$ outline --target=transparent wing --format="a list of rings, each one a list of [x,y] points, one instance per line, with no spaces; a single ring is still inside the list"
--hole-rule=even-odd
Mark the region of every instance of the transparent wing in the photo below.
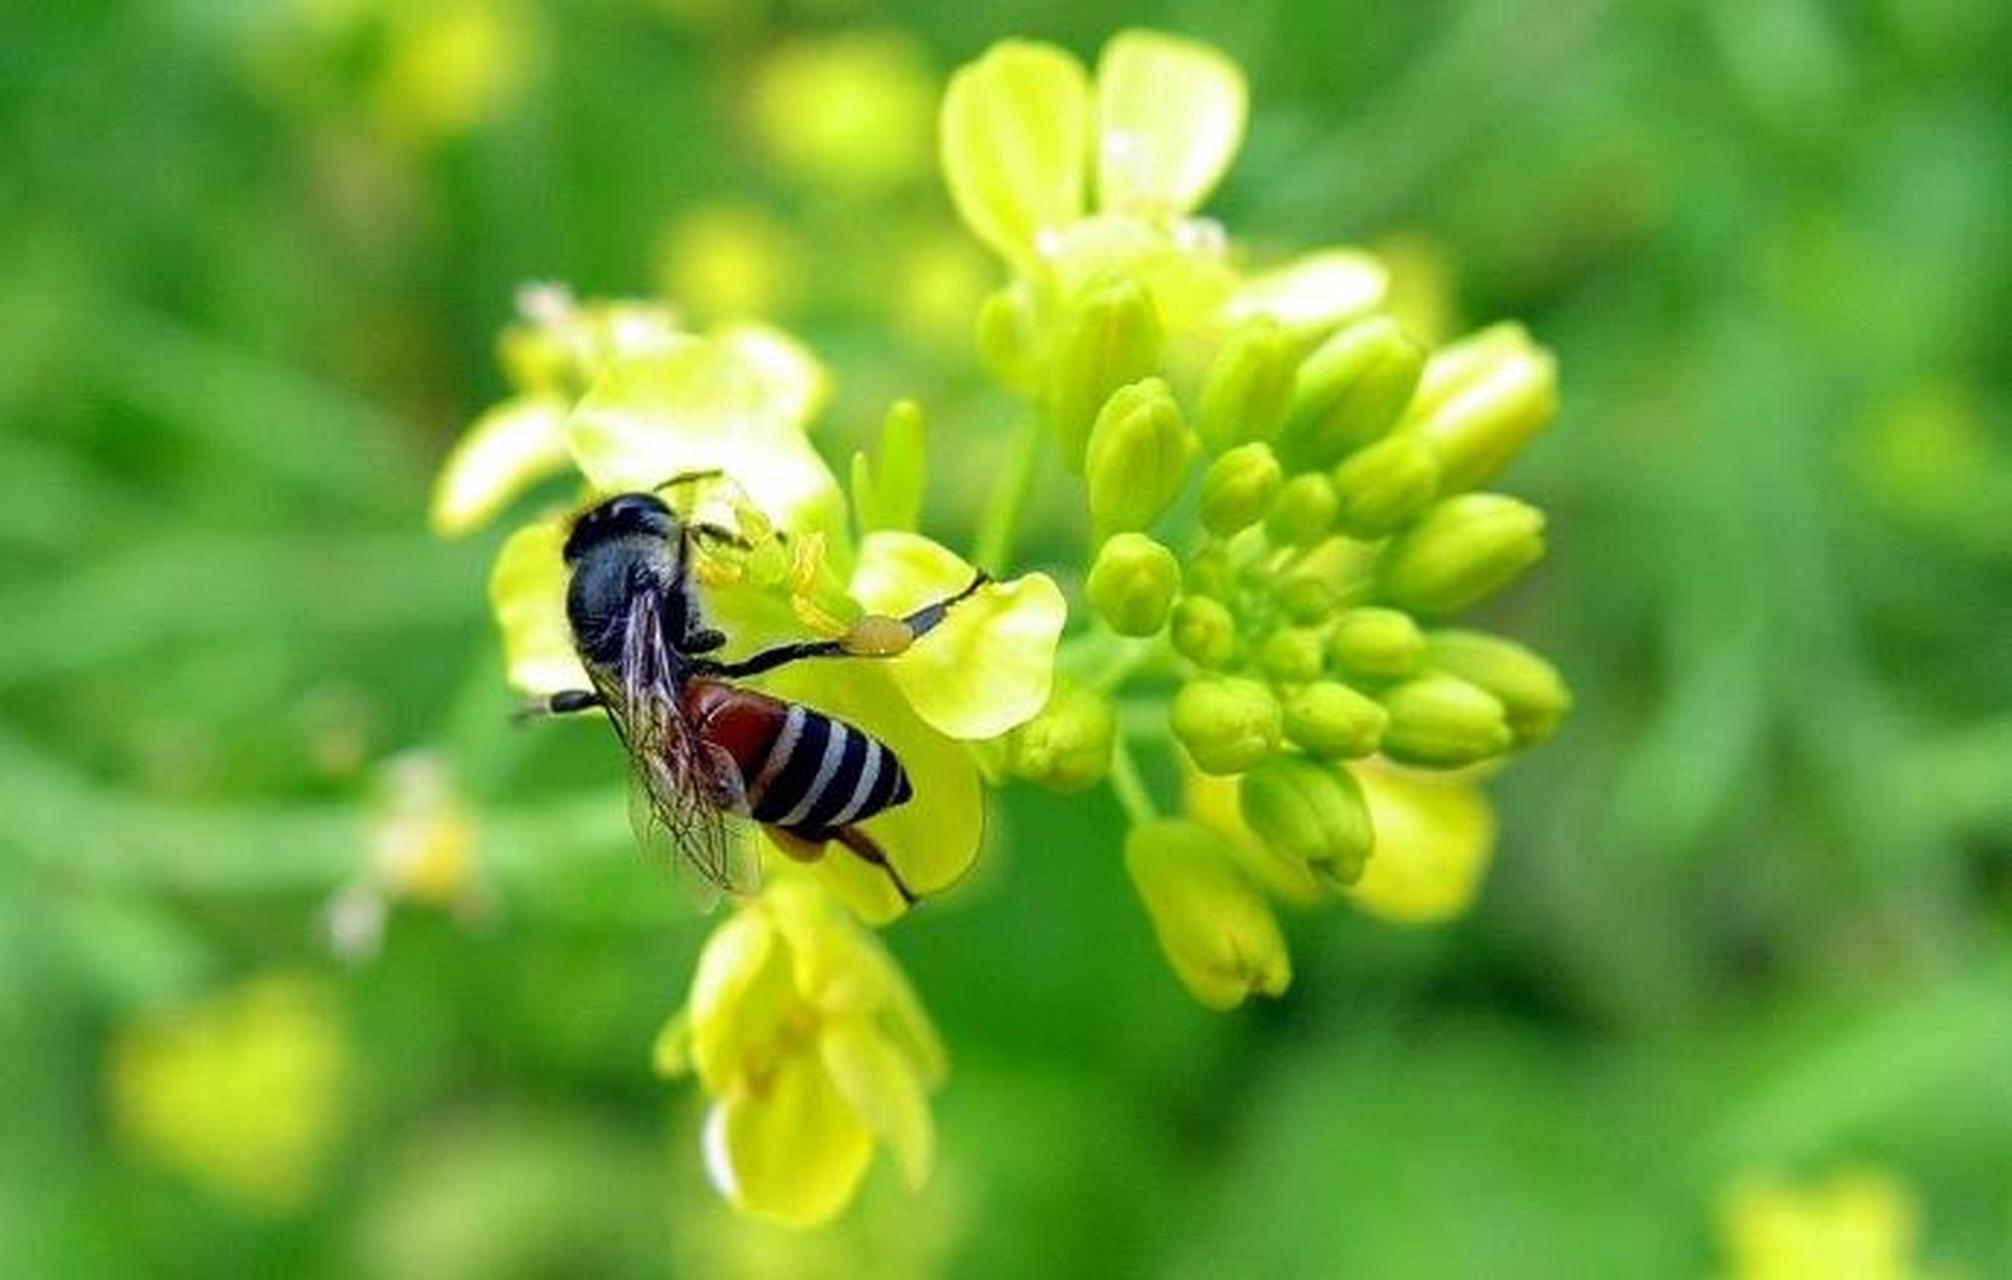
[[[660,631],[658,603],[652,593],[639,591],[631,601],[620,670],[596,681],[631,762],[630,817],[641,847],[667,865],[703,907],[710,907],[722,893],[747,894],[759,887],[759,862],[747,828],[732,815],[746,808],[737,767],[723,750],[701,741],[683,714],[676,679],[676,665]]]

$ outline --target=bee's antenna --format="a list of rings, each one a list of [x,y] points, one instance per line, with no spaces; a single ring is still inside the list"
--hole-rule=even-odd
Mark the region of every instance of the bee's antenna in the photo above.
[[[659,492],[673,488],[684,487],[698,482],[722,479],[725,474],[723,468],[713,467],[683,471],[675,474],[663,481],[651,486],[651,492]]]

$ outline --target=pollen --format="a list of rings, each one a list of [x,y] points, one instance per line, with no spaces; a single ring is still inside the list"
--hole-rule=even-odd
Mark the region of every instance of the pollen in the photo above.
[[[840,639],[840,644],[849,655],[867,657],[885,657],[898,655],[907,650],[914,640],[913,630],[904,622],[896,618],[880,615],[868,615],[856,620]]]

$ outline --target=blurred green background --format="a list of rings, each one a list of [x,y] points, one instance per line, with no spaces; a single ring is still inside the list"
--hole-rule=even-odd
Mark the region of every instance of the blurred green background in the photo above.
[[[1924,1260],[1952,1274],[2012,1274],[2012,39],[2012,11],[1996,0],[1471,0],[1218,4],[371,0],[73,2],[16,7],[0,35],[0,1248],[8,1274],[1000,1274],[1697,1276],[1718,1269],[1717,1206],[1741,1175],[1880,1166],[1918,1200]],[[492,343],[523,280],[565,279],[587,295],[677,290],[699,318],[756,303],[810,338],[841,378],[827,438],[839,459],[894,393],[922,394],[934,420],[931,523],[957,541],[1010,409],[973,381],[958,317],[993,269],[958,237],[929,166],[931,97],[947,70],[1003,34],[1041,35],[1090,56],[1110,30],[1140,23],[1206,36],[1243,60],[1254,86],[1250,140],[1212,209],[1253,245],[1378,243],[1469,323],[1518,316],[1561,355],[1566,412],[1508,483],[1551,512],[1553,557],[1494,617],[1560,661],[1581,708],[1561,736],[1502,777],[1503,845],[1477,911],[1455,927],[1413,932],[1340,911],[1293,921],[1297,981],[1286,1000],[1222,1018],[1193,1006],[1164,969],[1120,865],[1116,808],[1009,791],[980,875],[890,937],[953,1049],[936,1181],[913,1199],[880,1167],[844,1228],[806,1241],[735,1223],[702,1183],[695,1091],[648,1074],[649,1040],[682,995],[703,928],[630,851],[603,734],[512,734],[482,583],[500,531],[449,544],[423,527],[429,474],[460,426],[501,392]],[[472,871],[447,908],[393,905],[375,958],[345,965],[328,943],[331,903],[356,913],[387,788],[448,769],[474,830]],[[791,142],[828,99],[775,67],[836,37],[868,50],[888,151],[836,169]],[[208,1010],[196,1048],[150,1027],[186,1008]]]

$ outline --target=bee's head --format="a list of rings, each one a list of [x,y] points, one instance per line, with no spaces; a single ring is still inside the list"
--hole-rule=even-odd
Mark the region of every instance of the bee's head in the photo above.
[[[652,493],[630,492],[611,497],[584,511],[574,520],[563,548],[564,559],[569,565],[592,548],[619,538],[635,536],[651,537],[668,541],[678,536],[679,522],[666,503]]]

